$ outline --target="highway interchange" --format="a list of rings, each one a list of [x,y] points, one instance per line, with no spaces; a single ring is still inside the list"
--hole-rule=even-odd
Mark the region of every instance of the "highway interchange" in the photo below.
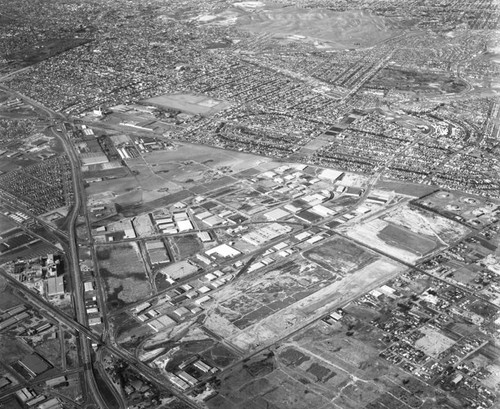
[[[22,284],[0,269],[0,274],[21,294],[27,302],[36,308],[43,314],[56,320],[68,330],[77,334],[79,354],[83,373],[83,392],[85,399],[84,408],[89,409],[108,408],[107,404],[96,382],[95,371],[99,371],[101,377],[107,384],[108,388],[113,394],[121,409],[126,409],[126,403],[111,383],[99,361],[105,352],[128,363],[130,367],[138,372],[145,378],[161,390],[167,390],[181,400],[189,407],[199,407],[196,403],[186,397],[184,392],[167,380],[156,371],[116,344],[111,336],[107,315],[104,290],[100,284],[100,277],[89,218],[86,211],[86,199],[80,167],[80,162],[70,138],[63,124],[67,119],[34,101],[1,85],[0,90],[22,100],[44,114],[52,123],[49,128],[52,135],[60,140],[71,165],[74,194],[74,202],[70,209],[67,232],[60,230],[38,218],[35,218],[52,232],[60,240],[67,257],[72,287],[75,318],[70,317],[37,295],[29,291]],[[98,305],[105,318],[103,322],[104,328],[103,334],[98,334],[89,328],[85,302],[79,253],[81,246],[90,249],[96,276]],[[377,170],[366,186],[362,195],[356,203],[356,207],[365,201],[385,168],[399,155],[405,154],[402,150],[395,153],[393,157]],[[280,336],[278,342],[287,339],[324,318],[320,313]],[[262,248],[240,257],[246,262],[240,272],[244,272],[256,258],[277,242],[273,241]],[[312,227],[346,238],[340,230],[334,231],[324,227],[325,219],[320,224],[290,223],[300,230]],[[379,286],[392,277],[385,277],[382,281],[372,282],[369,288],[360,289],[359,293],[338,300],[338,308],[363,293]],[[357,243],[381,255],[427,275],[427,273],[410,263],[404,263],[399,259],[362,243]],[[82,223],[83,219],[87,231],[88,239],[84,241],[78,239],[76,229],[77,223]],[[244,359],[257,355],[272,346],[266,344],[259,347]],[[243,358],[237,360],[223,371],[228,371],[241,363]],[[151,239],[167,236],[158,234],[141,239]],[[92,342],[98,345],[97,355],[92,348]],[[20,209],[35,219],[21,204]],[[353,207],[347,207],[342,214],[352,211]],[[172,288],[182,285],[183,280],[175,284]],[[161,296],[161,292],[150,299]],[[235,351],[240,357],[242,351]],[[121,240],[125,243],[133,239]]]
[[[126,361],[143,376],[161,389],[166,389],[183,401],[190,407],[198,407],[188,399],[173,385],[153,371],[151,368],[139,361],[134,357],[113,345],[104,342],[108,341],[108,330],[107,322],[103,338],[89,329],[84,296],[82,275],[80,270],[79,243],[76,231],[77,218],[86,214],[85,203],[85,194],[80,169],[80,162],[64,126],[65,117],[43,106],[37,102],[0,84],[0,90],[15,98],[19,98],[42,114],[51,121],[50,132],[61,141],[71,166],[74,195],[74,202],[70,209],[68,227],[68,233],[59,230],[37,218],[41,222],[68,242],[61,240],[70,268],[68,268],[70,275],[73,292],[73,300],[76,319],[71,318],[41,298],[28,290],[4,271],[0,269],[0,274],[8,280],[12,286],[20,292],[30,304],[71,329],[77,331],[79,344],[79,354],[84,375],[84,392],[85,401],[84,408],[89,409],[104,409],[108,407],[97,385],[94,373],[94,362],[91,341],[105,348],[115,356]],[[125,404],[114,388],[110,388],[120,407],[124,408]],[[102,291],[98,291],[100,307],[104,306]],[[87,229],[90,229],[89,219],[85,216]],[[88,245],[93,248],[93,242],[89,241]],[[98,262],[94,253],[94,263]],[[0,77],[0,82],[5,79]],[[110,384],[105,375],[105,380]],[[89,230],[89,237],[92,237]]]

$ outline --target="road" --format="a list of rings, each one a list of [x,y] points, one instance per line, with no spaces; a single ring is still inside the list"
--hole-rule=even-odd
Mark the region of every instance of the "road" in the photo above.
[[[70,265],[69,272],[73,286],[73,297],[77,322],[84,326],[88,324],[80,266],[78,248],[78,240],[76,232],[76,222],[79,214],[85,204],[82,200],[80,177],[79,173],[80,165],[79,160],[67,135],[66,134],[60,135],[52,129],[53,134],[62,142],[71,166],[74,195],[74,203],[71,209],[68,226],[69,242],[69,252],[67,255]],[[97,403],[99,407],[108,408],[98,389],[93,372],[93,368],[92,351],[89,339],[83,336],[79,336],[81,365],[83,365],[86,384],[90,390],[92,397],[91,403]]]
[[[79,261],[77,237],[76,232],[76,221],[82,206],[81,193],[79,177],[79,160],[67,135],[58,133],[51,127],[53,135],[60,140],[62,144],[70,162],[73,182],[74,196],[74,203],[69,213],[68,234],[68,239],[69,249],[66,253],[69,263],[69,275],[74,288],[73,295],[74,306],[78,324],[84,328],[87,324],[87,319],[84,299]],[[80,357],[84,370],[85,385],[88,390],[83,392],[86,399],[85,405],[90,408],[96,405],[101,408],[105,409],[108,408],[100,393],[94,378],[92,367],[92,350],[88,337],[80,335],[79,338]],[[22,100],[44,114],[48,118],[54,121],[62,121],[65,117],[45,107],[39,103],[0,84],[0,90],[12,96]],[[73,324],[69,320],[69,327],[72,328]],[[22,289],[24,295],[27,289]]]
[[[4,191],[0,191],[0,197],[3,201],[8,202],[8,206],[15,208],[39,223],[49,230],[55,235],[67,241],[69,238],[68,234],[50,223],[47,222],[40,217],[35,215],[30,211],[18,200],[12,195]]]
[[[22,389],[26,387],[31,387],[40,384],[49,380],[57,378],[61,376],[68,376],[79,373],[83,370],[79,368],[77,369],[68,370],[56,373],[43,374],[38,376],[34,379],[22,381],[14,385],[5,387],[1,389],[0,396],[0,400],[5,397]]]
[[[76,232],[76,224],[79,214],[86,215],[85,196],[80,170],[80,162],[64,126],[60,126],[61,131],[53,129],[56,124],[65,120],[64,115],[55,112],[45,107],[41,104],[0,84],[0,90],[27,103],[52,120],[53,124],[51,131],[55,137],[59,139],[62,144],[70,162],[74,194],[74,203],[69,214],[68,231],[68,246],[62,243],[65,248],[69,263],[69,275],[74,288],[73,295],[76,317],[76,321],[70,318],[44,300],[29,291],[20,283],[13,279],[3,269],[0,273],[36,307],[46,311],[52,316],[68,327],[78,331],[79,337],[80,356],[84,370],[85,384],[88,390],[83,394],[87,397],[86,407],[90,409],[96,407],[107,409],[107,406],[98,389],[93,372],[92,348],[89,341],[93,341],[109,349],[113,355],[129,363],[132,368],[136,370],[162,390],[166,389],[185,403],[188,407],[197,408],[198,406],[186,397],[178,388],[163,377],[154,372],[150,367],[137,360],[131,355],[109,342],[103,345],[101,336],[96,334],[89,329],[88,325],[81,272],[79,263],[78,240]],[[88,228],[90,228],[89,222],[87,217]]]
[[[128,363],[130,368],[135,370],[162,390],[166,389],[183,401],[191,408],[200,408],[195,404],[184,396],[183,392],[174,386],[170,386],[168,381],[162,376],[150,367],[140,361],[131,354],[123,350],[112,343],[102,343],[102,339],[100,335],[95,333],[83,324],[65,314],[44,299],[40,296],[27,290],[24,285],[12,277],[4,270],[0,268],[0,275],[4,277],[14,289],[21,293],[25,300],[39,311],[55,319],[68,328],[77,331],[81,337],[96,343],[117,358],[121,359]],[[106,406],[97,406],[100,408],[106,408]]]
[[[115,357],[126,361],[132,368],[161,389],[167,389],[193,409],[199,406],[186,398],[185,393],[165,379],[161,374],[118,346],[111,337],[108,321],[103,289],[100,284],[99,267],[97,261],[90,223],[86,210],[86,200],[78,156],[70,139],[63,126],[57,132],[53,125],[50,130],[55,137],[61,141],[70,163],[74,194],[74,203],[69,213],[68,233],[63,237],[64,232],[56,232],[67,241],[65,248],[69,263],[69,273],[73,287],[73,296],[76,319],[69,317],[37,295],[32,293],[5,272],[0,270],[0,275],[4,276],[12,286],[22,293],[29,303],[53,317],[68,328],[78,332],[79,349],[86,388],[84,395],[87,399],[85,403],[87,409],[97,407],[106,409],[107,405],[101,395],[93,373],[94,362],[91,341],[96,342],[100,347],[97,356],[101,356],[105,350]],[[104,331],[102,336],[89,329],[79,259],[79,244],[76,229],[76,224],[80,215],[84,218],[89,235],[88,245],[92,252],[96,278],[98,302],[101,312],[104,316]],[[316,227],[336,234],[406,266],[426,274],[430,274],[412,264],[404,262],[390,255],[345,236],[341,232],[332,230],[318,224],[300,223],[289,223],[304,228]],[[356,204],[356,208],[365,201],[385,170],[395,158],[404,154],[409,145],[394,153],[392,157],[378,168]],[[249,355],[256,355],[278,342],[282,341],[307,328],[323,318],[324,314],[317,314],[306,322],[282,334],[279,340],[267,345],[263,345]],[[38,103],[17,93],[12,92],[0,84],[0,90],[6,91],[32,105],[56,123],[65,119],[62,115],[49,110]],[[338,300],[337,306],[341,307],[372,288],[376,288],[392,277],[385,277]],[[109,379],[101,365],[96,365],[108,386],[112,390],[122,409],[126,406]],[[243,274],[257,256],[252,253],[252,257],[239,274]],[[369,73],[371,75],[383,66],[385,59]],[[242,362],[243,358],[224,370],[226,371]],[[147,239],[167,236],[158,234],[147,238]],[[122,241],[137,241],[137,238]],[[256,222],[242,224],[256,225]],[[282,236],[275,242],[284,240]],[[328,221],[323,219],[321,225]],[[331,218],[339,218],[338,214]],[[245,253],[242,258],[250,255]],[[257,252],[263,252],[261,247]],[[243,355],[240,350],[238,355]],[[273,222],[261,222],[267,224]],[[245,359],[250,358],[246,354]],[[272,246],[273,242],[266,247]]]

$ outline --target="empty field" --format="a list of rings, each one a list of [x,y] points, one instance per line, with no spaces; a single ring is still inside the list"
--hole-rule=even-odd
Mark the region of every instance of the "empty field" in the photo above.
[[[0,276],[0,312],[2,312],[21,304],[22,303],[20,299],[14,296],[11,292],[10,287],[7,287],[7,283],[5,279]]]
[[[449,338],[435,329],[428,327],[424,327],[419,330],[425,335],[414,343],[416,347],[432,357],[436,358],[443,352],[455,344],[455,341]]]
[[[150,236],[156,233],[156,232],[153,225],[152,224],[149,214],[144,214],[136,217],[132,222],[134,226],[134,228],[136,232],[139,237],[144,236]]]
[[[144,269],[144,265],[140,256],[139,249],[135,243],[127,243],[113,246],[97,247],[97,256],[99,261],[101,273],[104,278],[107,292],[108,303],[111,308],[118,308],[126,304],[142,299],[151,293],[151,289]]]
[[[202,251],[203,247],[200,241],[195,234],[187,235],[169,238],[169,242],[171,246],[175,253],[177,260],[183,260],[196,254]]]
[[[386,221],[401,226],[417,234],[432,237],[436,237],[443,245],[456,240],[470,232],[468,228],[459,223],[426,211],[418,209],[406,205],[396,208],[382,218]]]
[[[336,238],[311,250],[304,252],[304,256],[310,260],[315,262],[326,269],[340,272],[346,274],[356,269],[359,269],[376,260],[378,256],[343,238]]]
[[[420,256],[422,256],[430,252],[436,248],[436,242],[428,238],[421,236],[401,227],[391,224],[389,224],[378,233],[378,237],[388,244],[414,253]]]
[[[11,219],[9,217],[5,216],[2,214],[0,214],[0,234],[4,232],[14,228],[17,226],[15,222]]]
[[[182,164],[182,162],[187,161],[197,162],[211,168],[227,167],[231,168],[234,173],[253,167],[261,167],[264,163],[272,162],[271,159],[251,154],[239,152],[228,151],[207,146],[184,143],[176,145],[176,150],[171,150],[152,152],[143,154],[144,160],[154,168],[157,166],[174,163]],[[170,172],[166,174],[170,177]],[[172,165],[178,168],[179,166]],[[164,170],[171,170],[169,168]]]

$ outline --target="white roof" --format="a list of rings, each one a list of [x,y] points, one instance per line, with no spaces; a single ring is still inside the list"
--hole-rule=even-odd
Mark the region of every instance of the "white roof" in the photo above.
[[[203,222],[210,226],[214,226],[220,224],[224,222],[224,219],[216,215],[213,215],[204,219],[203,218]]]
[[[289,215],[290,213],[280,208],[278,208],[264,214],[264,218],[265,216],[267,219],[272,221],[280,219],[285,217]]]
[[[305,232],[300,233],[295,236],[296,239],[301,241],[311,236],[313,234],[307,231]]]
[[[322,217],[327,217],[335,214],[336,213],[332,210],[322,205],[318,205],[320,204],[313,206],[310,210],[316,214]]]
[[[216,253],[222,257],[234,257],[240,254],[240,252],[232,247],[226,244],[222,244],[218,246],[211,249],[207,251],[206,252],[207,255],[211,255],[215,253]]]
[[[211,297],[207,295],[208,296],[204,296],[194,301],[198,305],[200,305],[206,302],[211,300]]]
[[[180,232],[185,231],[192,230],[193,228],[193,227],[192,223],[188,220],[181,220],[177,222],[177,226]]]
[[[344,173],[333,169],[326,169],[318,176],[323,179],[327,179],[333,181],[337,180],[340,176]]]

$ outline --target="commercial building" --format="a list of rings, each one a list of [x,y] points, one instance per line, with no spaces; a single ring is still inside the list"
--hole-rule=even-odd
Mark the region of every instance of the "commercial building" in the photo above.
[[[86,166],[91,165],[95,165],[99,164],[108,163],[109,161],[105,154],[104,153],[94,152],[86,152],[88,153],[83,153],[79,156],[81,156],[82,165]]]
[[[215,254],[221,257],[225,258],[229,258],[239,256],[237,255],[242,254],[237,250],[230,246],[226,244],[222,244],[209,250],[204,253],[210,256]]]
[[[58,296],[59,295],[63,295],[65,291],[64,288],[64,281],[62,276],[57,276],[59,277],[49,277],[47,280],[47,289],[46,293],[48,297]]]

